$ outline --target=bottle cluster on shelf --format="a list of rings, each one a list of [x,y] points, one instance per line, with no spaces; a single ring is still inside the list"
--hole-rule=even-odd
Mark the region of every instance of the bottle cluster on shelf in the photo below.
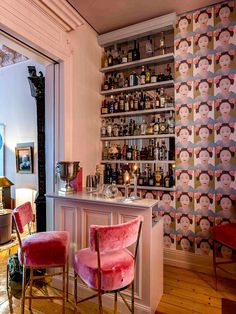
[[[116,44],[112,47],[106,48],[103,55],[102,60],[102,67],[106,68],[112,66],[119,64],[140,60],[139,59],[152,57],[156,55],[162,55],[168,52],[169,47],[166,46],[165,41],[165,35],[163,31],[158,41],[154,37],[150,35],[143,39],[140,39],[137,43],[137,39],[127,45],[118,45]],[[141,48],[140,46],[144,46],[142,50]]]
[[[133,119],[122,118],[112,119],[106,119],[102,120],[101,133],[101,137],[119,137],[132,136],[149,135],[170,134],[174,134],[175,130],[175,121],[174,116],[172,111],[170,111],[169,116],[160,114],[152,115],[152,118],[150,122],[147,122],[144,118],[141,123],[137,122]]]
[[[146,146],[139,147],[136,145],[130,145],[124,144],[121,148],[120,144],[111,144],[106,140],[105,145],[103,148],[102,155],[102,160],[116,160],[131,161],[148,160],[152,161],[154,160],[159,161],[163,161],[174,160],[175,150],[170,144],[168,150],[165,140],[155,140],[151,139],[153,140],[149,140],[149,144]]]
[[[165,170],[162,166],[157,166],[152,169],[149,164],[146,164],[143,172],[139,167],[135,170],[129,165],[122,165],[118,168],[117,164],[115,168],[112,168],[110,164],[106,164],[104,171],[104,183],[109,184],[115,181],[118,185],[122,185],[126,183],[133,183],[134,175],[137,177],[137,185],[144,187],[159,187],[172,188],[175,184],[175,180],[173,167],[170,164]]]
[[[155,91],[150,91],[146,92],[142,91],[137,91],[129,93],[121,93],[117,95],[113,95],[105,98],[102,104],[101,110],[101,114],[105,114],[114,113],[124,112],[154,109],[174,107],[174,102],[173,97],[165,92],[164,88],[160,88]]]
[[[165,69],[165,73],[160,72],[157,75],[155,67],[150,68],[150,66],[142,66],[139,70],[133,71],[135,70],[123,72],[117,72],[109,73],[111,74],[105,76],[102,90],[105,91],[113,89],[131,87],[153,83],[161,82],[166,81],[173,80],[171,65],[167,64]]]

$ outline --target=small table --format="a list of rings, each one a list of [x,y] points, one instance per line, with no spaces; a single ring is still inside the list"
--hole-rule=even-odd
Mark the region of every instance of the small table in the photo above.
[[[12,210],[8,209],[0,209],[0,245],[8,242],[11,240],[12,226]]]

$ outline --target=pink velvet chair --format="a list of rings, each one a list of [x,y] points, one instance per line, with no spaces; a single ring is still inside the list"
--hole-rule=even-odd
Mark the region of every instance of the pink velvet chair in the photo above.
[[[226,223],[228,224],[219,225],[215,226],[212,231],[213,247],[213,264],[215,276],[215,286],[217,291],[217,273],[216,269],[217,267],[221,269],[221,270],[225,270],[223,268],[218,265],[233,263],[236,263],[236,259],[230,259],[223,261],[217,261],[216,256],[217,249],[219,245],[221,245],[225,246],[233,251],[236,251],[236,223]]]
[[[142,216],[138,216],[137,218],[125,223],[117,225],[106,226],[90,225],[90,247],[82,249],[74,253],[73,260],[75,284],[74,294],[75,300],[75,305],[89,299],[98,296],[99,304],[99,314],[103,313],[102,306],[102,294],[114,292],[115,297],[114,308],[114,312],[117,313],[117,294],[118,292],[132,314],[134,311],[134,284],[135,262],[137,254],[143,218]],[[87,298],[77,301],[77,275],[91,288],[94,289],[97,293]],[[132,284],[131,307],[127,303],[120,291],[129,287]],[[134,255],[126,248],[135,243],[136,244]]]
[[[33,213],[31,203],[28,202],[14,209],[13,216],[16,227],[17,235],[19,241],[18,256],[19,260],[23,267],[22,295],[21,306],[21,313],[24,314],[25,299],[29,299],[29,309],[31,309],[32,299],[61,299],[63,303],[63,308],[62,313],[65,313],[66,285],[65,283],[66,279],[66,273],[68,275],[68,257],[69,237],[69,233],[65,231],[55,231],[43,232],[31,234],[31,223],[33,219]],[[63,294],[60,296],[34,296],[32,293],[33,280],[45,278],[47,276],[54,276],[57,275],[62,275],[63,289]],[[44,274],[41,276],[35,276],[33,272],[36,269],[46,269],[48,268],[62,268],[62,270],[58,270],[58,272],[50,274]],[[26,282],[26,269],[30,270],[29,290],[29,295],[26,296],[26,291],[27,287]],[[29,235],[22,239],[20,235],[24,232],[25,225],[28,225],[30,235]],[[67,289],[68,287],[68,278],[67,276]],[[68,296],[68,288],[67,290],[67,298]]]

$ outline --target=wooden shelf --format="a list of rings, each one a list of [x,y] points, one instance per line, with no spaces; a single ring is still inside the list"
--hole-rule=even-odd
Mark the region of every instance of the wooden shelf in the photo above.
[[[144,164],[148,163],[149,164],[174,164],[175,162],[175,160],[163,160],[165,161],[157,160],[102,160],[101,163],[103,163],[124,164],[130,163],[131,164]]]
[[[146,139],[161,138],[159,139],[166,138],[175,138],[175,134],[160,134],[156,135],[146,135],[134,136],[130,136],[114,137],[103,137],[102,136],[101,141],[109,141],[120,140],[124,140],[141,139]]]
[[[137,186],[137,189],[148,190],[164,191],[174,192],[175,191],[175,187],[169,188],[161,187],[151,186],[153,187],[149,186]],[[118,183],[117,187],[120,188],[124,188],[124,185],[119,185]],[[131,186],[128,188],[132,189],[133,187],[133,185],[129,185]]]
[[[113,113],[105,114],[101,114],[100,117],[103,118],[115,117],[126,116],[138,116],[159,113],[166,112],[175,111],[175,108],[173,107],[165,107],[167,108],[162,108],[146,110],[131,111],[123,112]]]
[[[108,95],[117,94],[123,92],[131,91],[136,90],[150,90],[163,87],[173,87],[174,85],[174,81],[172,80],[167,80],[169,81],[164,81],[155,83],[151,83],[142,85],[138,85],[130,87],[119,88],[107,90],[108,91],[101,91],[100,94],[103,95]]]
[[[100,68],[100,72],[105,73],[114,72],[112,71],[117,71],[125,69],[133,68],[144,65],[151,64],[165,63],[174,61],[174,55],[173,53],[170,53],[162,55],[146,58],[135,61],[124,63],[108,67],[104,68]]]

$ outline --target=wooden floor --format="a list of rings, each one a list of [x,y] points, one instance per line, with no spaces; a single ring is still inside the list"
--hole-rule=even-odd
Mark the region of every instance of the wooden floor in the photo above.
[[[214,291],[214,278],[203,274],[169,266],[165,266],[164,271],[164,294],[158,307],[156,313],[177,314],[202,313],[203,314],[221,314],[221,299],[224,298],[236,301],[236,281],[223,279],[219,279],[219,287],[218,291]],[[21,296],[20,285],[14,285],[12,291],[13,295],[8,296],[6,289],[6,265],[7,255],[3,251],[0,255],[0,314],[10,314],[8,313],[20,314],[20,298]],[[29,312],[26,307],[25,313],[50,314],[57,314],[61,313],[61,307],[60,302],[55,301],[55,302],[43,300],[37,301],[33,301],[33,311]],[[86,314],[93,314],[98,313],[97,306],[89,302],[83,303],[77,313]],[[70,303],[67,303],[66,313],[75,313],[75,311]],[[43,294],[48,287],[40,287]],[[112,313],[112,311],[107,310],[104,314]],[[231,313],[236,314],[236,309]]]

